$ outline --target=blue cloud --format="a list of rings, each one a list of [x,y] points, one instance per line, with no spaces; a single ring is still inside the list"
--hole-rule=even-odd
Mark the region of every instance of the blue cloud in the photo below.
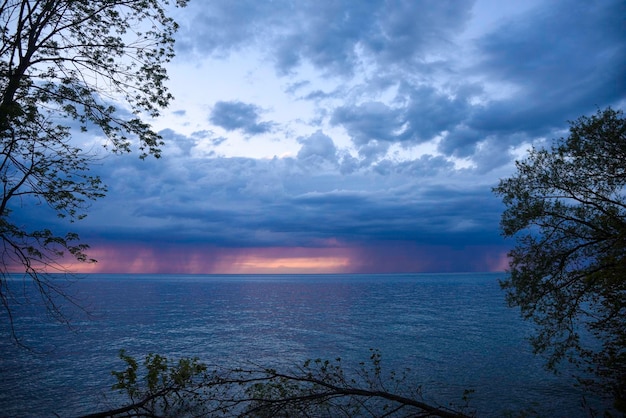
[[[311,152],[301,159],[283,159],[261,160],[242,158],[191,159],[165,152],[160,161],[140,161],[132,156],[122,156],[107,160],[107,168],[101,173],[110,190],[110,196],[94,205],[89,217],[74,226],[81,235],[118,240],[129,239],[186,243],[202,241],[208,245],[227,246],[273,246],[292,245],[306,247],[319,245],[320,240],[336,239],[345,243],[377,242],[406,240],[424,244],[442,243],[453,241],[461,245],[480,243],[501,244],[497,226],[502,208],[500,203],[472,172],[460,173],[451,181],[455,185],[444,186],[430,180],[441,174],[449,175],[449,163],[439,157],[425,157],[417,161],[397,162],[387,160],[370,169],[361,167],[348,173],[341,173],[341,168],[310,171],[308,158],[331,157],[333,148],[331,139],[319,132],[301,141]],[[22,208],[22,216],[28,215],[34,208]]]
[[[195,18],[184,26],[181,36],[188,48],[202,54],[221,56],[261,46],[266,59],[274,63],[278,73],[289,76],[303,64],[311,65],[323,74],[358,82],[350,88],[320,88],[308,79],[289,79],[285,92],[315,103],[330,118],[314,121],[317,129],[325,121],[345,128],[362,157],[373,162],[383,155],[392,143],[418,144],[440,137],[438,152],[449,156],[473,158],[494,168],[511,160],[510,149],[539,137],[552,136],[565,127],[567,121],[606,105],[615,105],[624,100],[626,88],[626,30],[622,21],[626,7],[621,0],[610,0],[588,4],[573,0],[540,3],[523,14],[512,16],[477,39],[460,42],[460,37],[472,17],[474,2],[430,1],[300,2],[278,0],[271,2],[241,1],[191,5]],[[258,109],[248,105],[223,116],[215,114],[216,122],[227,129],[241,129],[250,134],[271,130],[272,124],[258,122]],[[512,88],[511,95],[496,99],[490,97],[494,82]],[[480,156],[485,144],[497,148],[498,159],[485,159]],[[379,100],[381,93],[396,88],[397,96],[392,103]]]
[[[400,137],[404,140],[419,143],[431,140],[447,131],[452,130],[470,116],[471,106],[469,101],[471,97],[478,89],[471,86],[463,86],[453,92],[453,96],[438,91],[434,88],[429,86],[411,86],[405,85],[402,93],[408,102],[403,117],[407,124],[406,130]]]
[[[425,1],[399,0],[392,3],[382,0],[359,2],[293,2],[286,0],[278,0],[271,2],[243,1],[190,4],[196,18],[183,26],[179,39],[182,51],[196,51],[201,54],[226,55],[256,42],[269,46],[278,72],[286,74],[303,62],[307,62],[331,74],[350,74],[359,62],[359,53],[365,53],[380,66],[414,64],[423,59],[426,53],[433,48],[449,48],[453,43],[453,39],[464,27],[471,15],[472,1],[460,3],[453,0]]]
[[[219,101],[214,106],[209,119],[212,123],[229,131],[240,130],[249,135],[256,135],[271,132],[273,124],[269,122],[259,122],[259,116],[260,108],[254,105],[245,103],[238,101]]]
[[[332,139],[319,130],[308,137],[298,139],[302,146],[297,155],[298,160],[317,161],[327,161],[333,163],[337,163],[337,149]]]
[[[342,106],[335,109],[330,120],[331,125],[339,125],[344,127],[362,157],[369,161],[373,161],[386,153],[391,143],[399,140],[396,131],[402,128],[401,111],[390,107],[380,102],[369,102],[356,106]]]
[[[475,70],[492,80],[514,85],[515,91],[512,97],[495,101],[483,107],[477,107],[470,126],[481,131],[493,134],[507,135],[524,132],[531,136],[551,135],[552,131],[563,126],[564,122],[593,111],[599,106],[618,103],[625,98],[626,89],[626,29],[622,17],[626,15],[626,3],[618,0],[587,3],[570,0],[546,3],[542,8],[530,11],[521,18],[507,22],[478,41],[480,62]]]
[[[162,159],[141,161],[133,157],[110,158],[94,169],[110,187],[109,197],[95,204],[87,221],[75,224],[80,232],[113,239],[139,239],[224,246],[315,246],[325,240],[355,243],[413,242],[422,245],[502,245],[497,229],[502,205],[489,189],[512,171],[513,149],[560,136],[568,121],[607,105],[626,104],[626,28],[623,24],[626,6],[622,0],[587,2],[568,0],[537,2],[535,7],[504,21],[473,39],[463,38],[463,29],[471,18],[473,2],[412,0],[330,1],[240,0],[190,3],[177,46],[181,61],[194,59],[193,65],[210,65],[210,59],[251,52],[231,60],[237,65],[251,57],[273,67],[284,90],[275,96],[299,101],[278,124],[265,120],[255,96],[232,101],[217,99],[207,120],[216,127],[250,136],[270,133],[288,125],[285,153],[296,157],[265,159],[216,157],[209,151],[227,140],[202,127],[172,126],[161,132],[166,141]],[[36,221],[35,208],[23,206],[19,215]],[[414,145],[425,153],[395,155]],[[177,116],[191,118],[193,111],[175,110]],[[471,168],[458,168],[465,161]],[[194,153],[200,146],[205,154]]]

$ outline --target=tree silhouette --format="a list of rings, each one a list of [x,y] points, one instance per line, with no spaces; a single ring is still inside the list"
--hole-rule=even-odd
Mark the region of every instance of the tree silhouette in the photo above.
[[[37,229],[32,225],[22,225],[14,221],[16,212],[25,205],[36,204],[49,207],[60,217],[73,222],[84,217],[90,201],[104,196],[106,189],[98,177],[88,173],[95,153],[82,150],[72,142],[73,135],[81,131],[103,138],[104,145],[114,152],[129,152],[136,146],[142,158],[160,155],[161,137],[141,118],[157,116],[172,98],[165,85],[167,74],[164,66],[173,56],[173,36],[178,26],[166,13],[169,0],[1,0],[0,6],[0,179],[2,190],[0,203],[0,298],[13,328],[12,305],[15,301],[11,290],[9,272],[21,272],[24,279],[33,279],[49,312],[58,319],[64,319],[56,298],[67,296],[48,273],[66,271],[58,261],[66,256],[79,262],[95,262],[84,251],[89,247],[73,232],[57,232],[49,228]],[[185,6],[186,0],[176,0],[175,5]]]
[[[505,236],[516,237],[517,244],[510,254],[510,278],[503,283],[510,306],[519,306],[524,317],[533,320],[539,327],[532,341],[535,351],[548,355],[548,368],[556,369],[561,360],[566,359],[582,368],[580,380],[614,396],[617,409],[626,411],[626,148],[626,121],[622,111],[609,108],[589,117],[582,117],[571,123],[569,136],[556,141],[550,149],[531,149],[526,159],[517,162],[517,173],[510,178],[502,180],[494,191],[503,198],[506,208],[500,223]]]
[[[344,370],[340,359],[307,361],[301,366],[281,371],[252,364],[243,368],[232,368],[221,366],[209,366],[194,359],[185,358],[173,363],[163,356],[151,354],[147,355],[141,368],[137,360],[122,351],[119,356],[126,364],[126,370],[112,373],[118,379],[114,387],[128,398],[128,403],[102,412],[87,415],[82,418],[97,418],[130,416],[139,417],[355,417],[359,416],[382,417],[429,417],[468,418],[467,391],[463,395],[463,405],[455,408],[434,405],[423,400],[420,386],[414,387],[408,384],[406,374],[384,373],[381,364],[381,353],[373,349],[369,361],[360,363],[360,368],[351,374]]]

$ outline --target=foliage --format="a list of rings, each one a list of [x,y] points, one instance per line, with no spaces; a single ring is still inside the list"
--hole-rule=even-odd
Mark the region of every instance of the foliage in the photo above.
[[[167,74],[164,66],[173,56],[173,35],[178,25],[166,14],[169,0],[0,0],[0,177],[2,192],[0,203],[0,298],[11,320],[11,294],[7,282],[8,273],[19,267],[24,274],[34,280],[51,312],[61,318],[54,296],[56,286],[44,272],[65,270],[56,260],[66,255],[80,262],[94,262],[84,253],[87,248],[75,233],[58,233],[50,229],[34,230],[14,222],[14,216],[21,205],[33,203],[51,208],[58,216],[71,222],[84,218],[89,201],[105,196],[106,188],[98,177],[89,174],[90,164],[95,157],[94,152],[84,152],[71,140],[78,132],[102,139],[113,152],[128,152],[136,143],[142,157],[160,155],[161,138],[141,117],[156,117],[172,98],[165,85]],[[176,0],[176,5],[184,6],[186,0]],[[116,108],[115,103],[123,103],[122,108]]]
[[[127,366],[125,371],[113,372],[118,382],[112,387],[128,396],[130,403],[125,406],[85,416],[91,418],[131,416],[148,417],[182,417],[186,416],[201,417],[282,417],[313,416],[317,417],[392,416],[468,417],[464,413],[445,407],[433,406],[421,400],[422,396],[420,387],[402,395],[402,390],[407,388],[406,375],[396,376],[395,372],[384,376],[381,366],[381,354],[373,349],[369,364],[361,363],[359,371],[352,376],[345,372],[339,359],[332,361],[318,359],[306,361],[303,365],[292,370],[280,371],[255,365],[245,368],[209,367],[195,359],[183,359],[173,365],[167,358],[151,354],[145,358],[143,376],[139,379],[139,366],[136,360],[122,352],[120,356]]]
[[[589,117],[582,117],[570,124],[569,136],[556,141],[550,149],[531,149],[526,159],[517,162],[516,175],[500,181],[494,192],[502,197],[506,207],[501,220],[504,236],[516,238],[516,245],[510,253],[510,277],[502,283],[507,292],[508,303],[512,306],[519,306],[524,317],[535,321],[538,330],[532,341],[535,351],[547,355],[549,368],[556,370],[561,361],[566,359],[581,368],[580,381],[591,384],[614,397],[617,409],[626,410],[626,260],[626,122],[622,112],[609,108]]]

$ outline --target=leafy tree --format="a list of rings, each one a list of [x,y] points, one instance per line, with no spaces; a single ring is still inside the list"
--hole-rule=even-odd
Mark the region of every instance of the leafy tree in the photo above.
[[[621,111],[608,108],[590,117],[582,117],[570,124],[569,136],[555,141],[550,149],[531,149],[525,159],[517,162],[517,172],[510,178],[502,180],[494,190],[503,200],[506,206],[501,221],[504,236],[516,238],[516,245],[510,253],[510,276],[503,284],[509,305],[520,307],[524,317],[538,324],[536,335],[531,339],[535,352],[547,354],[549,368],[556,370],[560,361],[566,359],[580,367],[579,379],[614,397],[616,408],[626,412],[626,121]]]
[[[387,416],[391,417],[412,416],[461,418],[470,416],[458,410],[432,405],[423,401],[420,387],[407,392],[406,375],[383,374],[380,353],[373,349],[369,364],[361,363],[359,371],[350,377],[344,370],[340,358],[334,361],[322,360],[307,361],[300,367],[285,371],[280,371],[255,365],[245,368],[210,367],[194,359],[185,358],[173,363],[163,356],[148,354],[141,369],[136,360],[122,351],[119,356],[126,364],[126,370],[112,373],[118,379],[113,388],[128,397],[128,404],[106,411],[87,415],[83,418],[121,417],[125,416],[146,417],[219,417],[286,417],[307,416],[324,417]],[[466,405],[457,409],[468,409]]]
[[[51,271],[65,272],[58,260],[66,254],[79,262],[94,262],[84,253],[87,248],[75,233],[59,233],[47,228],[38,230],[14,222],[15,211],[22,205],[34,202],[49,207],[60,217],[73,222],[84,217],[89,201],[105,196],[106,188],[98,177],[88,173],[95,153],[86,152],[73,144],[72,138],[78,131],[102,138],[105,146],[116,153],[128,152],[136,145],[142,158],[151,155],[159,158],[162,139],[142,118],[158,116],[160,109],[168,105],[172,97],[164,84],[167,79],[165,65],[173,56],[173,37],[178,25],[166,14],[171,2],[183,7],[187,0],[0,0],[0,182],[2,189],[0,199],[0,298],[12,325],[12,296],[7,275],[16,268],[35,282],[49,311],[59,319],[64,319],[54,298],[64,295],[47,273]]]

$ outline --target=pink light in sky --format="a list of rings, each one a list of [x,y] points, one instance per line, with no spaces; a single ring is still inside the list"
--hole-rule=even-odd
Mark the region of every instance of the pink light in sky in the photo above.
[[[262,274],[266,273],[281,274],[289,273],[312,274],[326,274],[350,272],[354,251],[348,248],[279,248],[273,247],[271,248],[260,248],[238,249],[222,255],[214,266],[215,273],[234,274]]]
[[[312,273],[325,274],[350,272],[355,250],[348,248],[279,248],[275,247],[267,248],[181,248],[173,246],[169,248],[152,248],[139,245],[126,244],[119,246],[93,246],[88,255],[98,260],[96,264],[71,263],[72,270],[83,273],[170,273],[193,274],[258,274],[271,273],[275,274],[294,273],[308,274]]]
[[[393,242],[375,246],[334,246],[309,248],[299,247],[221,248],[206,246],[184,246],[170,245],[163,247],[127,243],[119,245],[94,245],[88,254],[99,261],[95,264],[73,263],[66,266],[79,273],[148,273],[213,274],[309,274],[429,272],[504,271],[508,263],[505,250],[498,247],[482,246],[454,248],[446,246],[421,246],[414,243]]]

